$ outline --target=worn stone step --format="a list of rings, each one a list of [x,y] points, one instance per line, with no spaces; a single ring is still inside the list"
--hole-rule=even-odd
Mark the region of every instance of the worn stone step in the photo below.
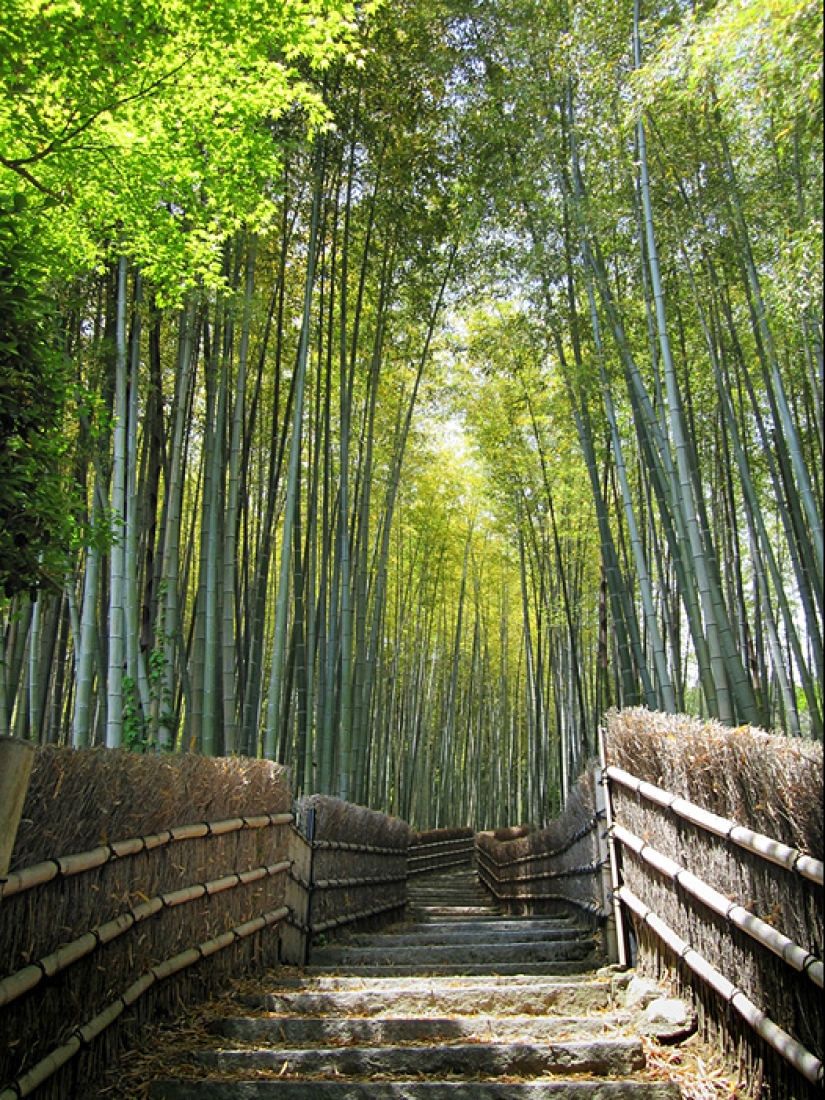
[[[486,990],[514,984],[512,977],[499,975],[493,972],[482,976],[392,975],[367,977],[323,972],[317,975],[309,975],[305,969],[287,974],[276,973],[272,975],[271,983],[261,992],[270,993],[299,990],[305,991],[348,990],[393,990],[402,989],[427,991],[433,996],[446,989]],[[570,978],[548,975],[520,975],[516,984],[523,985],[552,987],[561,984],[601,984],[610,989],[610,971],[603,975],[595,975],[588,972],[587,976]],[[236,998],[237,1003],[246,1003],[250,1001],[250,995],[240,993]],[[253,1001],[260,997],[251,996]]]
[[[487,930],[491,928],[503,931],[516,932],[529,929],[556,928],[572,927],[589,931],[590,926],[574,918],[570,914],[517,918],[483,914],[476,917],[468,917],[457,921],[453,919],[429,919],[404,922],[386,930],[388,935],[395,929],[402,932],[412,930],[425,932],[456,931],[464,929],[471,930]]]
[[[618,1034],[631,1018],[629,1013],[574,1017],[512,1015],[505,1017],[485,1015],[472,1017],[346,1018],[273,1016],[259,1017],[225,1017],[210,1021],[210,1032],[237,1043],[295,1046],[353,1044],[397,1045],[403,1043],[446,1043],[475,1038],[492,1042],[515,1041],[534,1042]]]
[[[426,925],[418,925],[408,931],[391,932],[369,936],[365,935],[348,935],[335,942],[338,947],[375,947],[380,950],[385,944],[401,947],[424,945],[440,946],[445,945],[496,942],[512,942],[516,934],[520,943],[580,940],[590,935],[590,931],[570,924],[551,924],[537,925],[525,928],[500,928],[495,925],[466,926],[462,923],[434,930]]]
[[[571,977],[591,972],[603,960],[588,956],[580,960],[560,961],[479,963],[475,964],[435,963],[368,965],[360,966],[346,965],[347,974],[364,978],[388,976],[431,976],[435,977],[496,975],[515,977],[522,975],[554,977]],[[311,965],[306,968],[307,975],[312,976],[336,971],[340,968],[336,965],[326,967]]]
[[[245,1081],[208,1080],[156,1080],[149,1088],[149,1100],[679,1100],[680,1092],[675,1084],[622,1079],[608,1080],[568,1080],[558,1079],[527,1082],[373,1082],[303,1081],[280,1079]]]
[[[405,987],[403,983],[378,986],[352,987],[274,992],[240,999],[244,1007],[271,1012],[309,1016],[330,1015],[353,1016],[411,1015],[419,1016],[516,1014],[535,1016],[558,1014],[581,1015],[610,1007],[610,985],[600,981],[519,981],[495,982],[488,978],[484,983],[458,982],[454,985],[436,981]]]
[[[452,894],[446,895],[442,893],[435,892],[431,894],[409,895],[406,903],[414,909],[430,906],[469,908],[477,908],[493,913],[498,913],[498,907],[490,903],[483,897],[478,895],[458,894]]]
[[[631,1074],[645,1067],[645,1058],[640,1039],[605,1039],[595,1038],[573,1041],[559,1041],[540,1044],[524,1043],[460,1043],[429,1046],[353,1046],[319,1049],[240,1049],[196,1052],[185,1056],[196,1064],[221,1073],[278,1072],[285,1075],[368,1078],[377,1075],[418,1078],[462,1077],[538,1077],[544,1074],[587,1074],[601,1076]]]
[[[490,895],[480,883],[467,881],[463,883],[454,883],[447,885],[441,883],[425,882],[413,882],[408,885],[408,897],[431,896],[449,897],[458,896],[471,897],[476,896],[490,898]]]
[[[480,943],[420,944],[413,946],[405,944],[393,944],[388,936],[377,937],[372,946],[335,944],[328,947],[312,948],[312,966],[392,966],[397,963],[410,964],[452,963],[456,965],[488,963],[492,970],[499,963],[543,963],[581,959],[591,955],[598,946],[593,938],[539,939],[515,940],[509,936],[499,937]]]
[[[593,939],[579,939],[514,941],[507,937],[479,943],[404,945],[393,945],[385,939],[371,946],[348,946],[338,945],[313,949],[311,953],[311,965],[329,967],[402,966],[406,967],[445,965],[461,969],[469,965],[485,965],[494,970],[502,963],[515,965],[548,962],[570,962],[591,958],[598,946]]]
[[[491,907],[474,904],[448,905],[442,904],[417,904],[413,901],[409,903],[412,912],[441,917],[463,918],[468,917],[479,917],[490,914]]]

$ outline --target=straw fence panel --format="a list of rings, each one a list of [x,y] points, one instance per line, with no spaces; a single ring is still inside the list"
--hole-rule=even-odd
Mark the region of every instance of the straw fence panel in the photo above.
[[[406,904],[407,852],[409,841],[409,825],[399,819],[328,796],[314,795],[299,801],[296,807],[299,820],[312,843],[310,880],[303,884],[308,891],[306,935],[333,935],[336,929],[367,919],[385,919],[399,914]]]
[[[613,818],[620,838],[624,829],[637,840],[620,844],[621,878],[625,887],[712,967],[731,980],[746,998],[816,1059],[823,1057],[823,1019],[820,963],[801,974],[756,939],[694,895],[689,877],[682,885],[650,863],[667,867],[667,856],[733,905],[741,906],[803,950],[821,961],[823,933],[822,887],[798,871],[782,867],[677,814],[679,801],[670,809],[629,788],[619,772],[610,784]],[[663,786],[663,775],[680,786],[667,788],[668,795],[693,802],[704,795],[712,805],[699,805],[713,814],[729,816],[732,808],[752,814],[736,822],[751,829],[783,821],[781,842],[798,845],[814,857],[820,825],[805,821],[819,789],[815,815],[821,820],[821,754],[756,731],[732,731],[672,716],[650,715],[650,744],[643,744],[641,713],[609,715],[606,742],[607,761],[656,786]],[[800,1099],[821,1094],[761,1040],[733,1009],[688,970],[637,915],[631,917],[637,938],[640,969],[659,975],[669,973],[695,999],[703,1033],[739,1057],[753,1087],[763,1097]],[[778,808],[767,804],[771,776],[777,777]],[[790,810],[781,808],[795,789],[802,800]],[[776,749],[777,763],[771,763],[770,749]]]
[[[475,847],[475,834],[471,828],[442,828],[413,833],[410,838],[407,867],[409,876],[447,869],[453,867],[470,865],[474,859]]]
[[[595,773],[590,769],[569,793],[564,811],[543,830],[534,833],[521,829],[476,834],[476,851],[480,879],[509,913],[545,913],[572,906],[599,922],[604,915],[599,837],[594,791]],[[497,839],[513,832],[517,834],[513,839]]]
[[[237,820],[216,826],[217,834],[168,841],[145,852],[138,843],[124,846],[134,851],[77,874],[63,874],[24,890],[18,887],[28,877],[18,856],[6,887],[14,892],[0,898],[0,1091],[74,1038],[73,1033],[107,1009],[118,1021],[36,1090],[37,1100],[80,1095],[82,1083],[97,1075],[147,1019],[208,995],[241,968],[275,964],[278,954],[279,927],[272,925],[243,940],[229,932],[282,907],[288,854],[290,793],[281,768],[259,761],[197,764],[182,762],[181,786],[189,798],[197,792],[200,805],[188,805],[185,823],[206,822],[213,807],[228,818],[267,810],[280,823],[247,829]],[[167,786],[174,778],[174,762],[109,753],[52,749],[38,754],[26,810],[28,834],[14,850],[41,858],[49,852],[33,833],[35,815],[55,849],[54,858],[66,857],[75,838],[100,844],[100,821],[115,820],[117,828],[104,839],[112,843],[129,840],[122,830],[147,822],[144,836],[171,829],[181,823],[158,812]],[[151,989],[126,1012],[119,998],[139,979],[171,958],[222,936],[227,947]],[[103,927],[122,933],[102,944],[88,933]],[[179,812],[180,798],[173,794],[168,800],[172,812]],[[253,794],[249,807],[239,800],[247,789]],[[40,960],[49,974],[35,981]],[[65,864],[89,864],[86,859],[65,859]],[[74,960],[55,973],[56,961]],[[116,778],[121,763],[128,781]]]

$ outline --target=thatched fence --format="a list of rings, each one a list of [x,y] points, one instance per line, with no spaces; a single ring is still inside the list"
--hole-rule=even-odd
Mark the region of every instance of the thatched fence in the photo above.
[[[635,935],[630,949],[642,969],[672,977],[694,1000],[704,1033],[738,1057],[753,1094],[773,1100],[798,1100],[823,1095],[823,982],[822,747],[749,729],[730,729],[709,723],[635,710],[608,715],[604,739],[612,819],[611,839],[620,876],[617,889],[622,914]]]
[[[0,888],[0,1095],[9,1100],[30,1095],[57,1100],[80,1093],[80,1083],[96,1076],[148,1018],[176,1007],[181,1001],[203,999],[231,974],[278,962],[279,926],[288,913],[283,901],[289,860],[290,791],[283,769],[269,762],[157,756],[145,757],[103,750],[79,751],[45,748],[37,752],[10,869]]]
[[[475,851],[475,834],[472,828],[440,828],[411,834],[407,859],[407,868],[409,877],[461,866],[468,866],[473,862]]]
[[[290,908],[289,929],[284,941],[283,960],[292,964],[303,965],[308,961],[313,939],[358,921],[402,916],[406,903],[407,855],[410,827],[402,820],[327,796],[314,795],[297,802],[298,827],[294,836],[294,863],[290,875],[288,902]]]
[[[606,852],[602,835],[600,797],[597,769],[590,769],[570,793],[563,812],[543,830],[532,832],[522,828],[479,833],[476,837],[476,857],[480,881],[491,892],[505,912],[516,914],[551,914],[575,909],[589,917],[595,925],[603,925],[610,915]]]

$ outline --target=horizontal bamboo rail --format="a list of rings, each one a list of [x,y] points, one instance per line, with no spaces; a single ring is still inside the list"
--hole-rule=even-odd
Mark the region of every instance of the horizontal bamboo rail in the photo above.
[[[250,816],[176,827],[143,837],[130,838],[84,852],[54,858],[10,874],[4,881],[0,881],[0,899],[7,897],[44,884],[58,877],[66,877],[94,870],[114,860],[132,856],[182,841],[225,835],[246,829],[255,829],[291,824],[294,819],[291,813]]]
[[[500,876],[485,867],[485,871],[499,884],[516,884],[562,878],[584,876],[601,872],[603,864],[597,861],[561,870],[551,870],[532,873],[515,877],[506,875]],[[480,863],[490,862],[486,853],[482,853],[478,856]],[[498,864],[497,867],[510,866],[506,864]]]
[[[329,890],[382,885],[406,881],[407,877],[406,873],[392,875],[335,879],[317,880],[312,883],[312,890]]]
[[[786,936],[739,904],[730,900],[669,857],[665,856],[617,823],[613,828],[613,835],[615,839],[661,873],[675,882],[687,893],[740,929],[747,935],[782,959],[798,972],[806,974],[819,988],[823,989],[823,962],[810,952],[797,945]]]
[[[441,839],[420,841],[412,840],[409,847],[407,857],[407,869],[409,875],[416,875],[471,863],[475,848],[475,834],[468,835]]]
[[[443,839],[421,841],[416,839],[411,840],[408,849],[408,853],[414,851],[428,851],[441,848],[459,846],[465,847],[474,845],[475,841],[475,834],[469,834],[465,836],[460,836]]]
[[[324,922],[318,923],[306,930],[313,934],[321,934],[326,931],[375,916],[403,907],[404,903],[386,904],[332,918]]]
[[[778,841],[739,825],[730,820],[711,813],[682,798],[640,779],[621,769],[611,766],[606,769],[607,778],[702,829],[730,841],[738,847],[822,886],[825,868],[822,862]]]
[[[73,1058],[86,1045],[102,1033],[156,984],[247,937],[284,920],[290,912],[285,906],[249,921],[183,952],[150,969],[128,987],[124,993],[91,1020],[74,1031],[68,1041],[53,1051],[0,1093],[0,1100],[23,1100]]]
[[[401,857],[406,854],[407,849],[399,847],[384,847],[365,844],[321,839],[312,841],[315,850],[324,850],[343,851],[370,854],[389,855]]]
[[[739,989],[688,944],[625,886],[621,886],[618,892],[619,900],[644,923],[671,952],[685,963],[693,973],[709,986],[746,1021],[751,1028],[809,1082],[822,1086],[825,1075],[822,1062],[773,1022]]]
[[[170,893],[156,896],[122,914],[0,981],[0,1007],[10,1003],[37,986],[45,978],[51,978],[81,959],[91,954],[99,947],[112,941],[142,921],[167,908],[183,904],[242,885],[246,885],[287,871],[291,865],[288,859],[272,865],[259,867],[233,874],[205,883],[192,885]]]

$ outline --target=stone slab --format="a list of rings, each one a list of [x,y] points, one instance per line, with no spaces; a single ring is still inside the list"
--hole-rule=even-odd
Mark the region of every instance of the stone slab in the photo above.
[[[645,1058],[640,1040],[618,1038],[540,1043],[460,1043],[429,1046],[352,1046],[329,1049],[243,1049],[198,1052],[186,1056],[195,1063],[223,1073],[271,1072],[304,1076],[351,1077],[371,1077],[377,1075],[440,1078],[448,1076],[535,1077],[550,1073],[583,1073],[602,1076],[631,1074],[645,1067]]]
[[[210,1079],[193,1081],[161,1080],[153,1082],[149,1090],[149,1100],[680,1100],[678,1085],[667,1083],[648,1083],[629,1080],[580,1081],[554,1080],[518,1083],[481,1082],[345,1082],[266,1080],[229,1082]]]

